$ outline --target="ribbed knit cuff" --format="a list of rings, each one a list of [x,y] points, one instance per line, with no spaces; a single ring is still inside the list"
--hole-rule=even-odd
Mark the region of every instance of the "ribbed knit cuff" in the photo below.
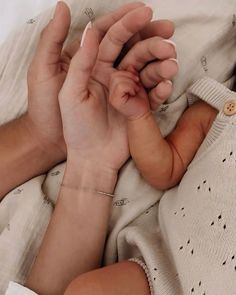
[[[210,78],[206,77],[199,80],[195,83],[188,89],[187,94],[188,102],[190,106],[195,102],[200,99],[204,101],[219,111],[219,112],[214,122],[205,139],[199,149],[197,153],[193,162],[188,166],[191,167],[198,160],[204,156],[206,152],[213,143],[219,138],[226,128],[230,128],[231,123],[236,120],[236,116],[226,116],[224,112],[224,107],[226,102],[230,100],[236,100],[236,93],[232,91],[223,85],[216,81]]]
[[[146,275],[150,290],[150,294],[153,295],[154,295],[154,291],[152,282],[150,273],[147,266],[146,265],[141,258],[133,258],[129,259],[129,261],[137,263],[144,271]]]
[[[200,99],[205,101],[212,106],[220,111],[224,109],[224,105],[228,100],[232,99],[236,99],[236,93],[232,91],[220,83],[208,77],[205,77],[199,80],[190,87],[187,92],[187,96],[189,105],[192,105],[196,100]]]

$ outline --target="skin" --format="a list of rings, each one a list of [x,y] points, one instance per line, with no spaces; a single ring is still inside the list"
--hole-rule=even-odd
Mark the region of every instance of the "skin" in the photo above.
[[[149,75],[149,61],[153,60],[153,55],[143,58],[141,48],[149,44],[146,40],[135,43],[142,38],[149,38],[152,45],[154,32],[159,31],[162,36],[170,37],[173,32],[162,23],[151,23],[152,11],[139,3],[127,5],[110,15],[99,20],[87,34],[83,47],[79,49],[77,41],[62,54],[62,46],[68,32],[70,21],[69,10],[65,4],[59,3],[54,17],[42,34],[36,54],[29,71],[28,81],[29,87],[29,108],[27,114],[20,119],[4,126],[0,130],[1,153],[4,165],[0,170],[5,169],[3,175],[6,182],[1,189],[1,195],[26,180],[49,169],[54,164],[67,158],[66,170],[58,201],[52,218],[39,253],[25,285],[41,295],[68,294],[89,294],[86,289],[94,280],[94,294],[111,294],[111,283],[113,279],[118,286],[126,286],[122,289],[113,290],[113,294],[126,294],[133,291],[137,294],[148,294],[149,290],[145,274],[137,264],[128,262],[92,273],[89,272],[100,267],[111,208],[111,197],[101,196],[98,191],[113,193],[116,184],[118,172],[129,156],[126,125],[124,118],[108,102],[109,76],[119,70],[113,68],[113,63],[120,54],[124,44],[131,39],[127,46],[134,45],[118,66],[126,68],[126,62],[138,69],[142,63],[143,75]],[[164,59],[175,58],[176,54],[174,47],[160,40],[156,53],[158,58],[161,51]],[[113,48],[114,56],[108,60],[106,48]],[[152,77],[154,88],[161,85],[162,81],[154,82],[156,77]],[[133,276],[128,283],[128,275],[124,277],[127,272]],[[101,278],[99,285],[94,276]],[[21,131],[21,137],[14,138]],[[11,162],[14,154],[15,164]],[[160,77],[157,69],[156,76]],[[117,43],[117,36],[121,37]],[[11,181],[7,176],[11,174]],[[27,162],[27,167],[23,164]]]
[[[106,267],[86,273],[73,280],[67,289],[64,295],[74,295],[78,294],[83,295],[101,295],[105,294],[110,295],[127,295],[131,294],[144,295],[150,295],[150,289],[147,280],[146,275],[141,267],[137,264],[133,262],[127,261],[122,262],[114,264],[110,266]]]
[[[54,16],[42,33],[36,53],[28,72],[28,102],[28,111],[23,117],[0,127],[0,177],[2,181],[0,189],[0,199],[4,197],[9,191],[33,177],[44,173],[61,161],[65,160],[67,155],[66,146],[63,134],[62,123],[58,99],[59,93],[67,76],[71,62],[78,50],[80,43],[79,37],[63,51],[62,48],[70,27],[70,12],[65,3],[59,2]],[[140,47],[148,49],[149,44],[153,43],[153,38],[170,38],[174,30],[173,24],[168,21],[158,21],[150,22],[152,11],[147,7],[143,12],[139,11],[142,21],[137,24],[138,28],[131,27],[130,38],[124,50],[128,53],[118,66],[126,68],[129,63],[142,69],[141,73],[145,83],[150,82],[148,87],[161,87],[159,66],[154,73],[151,68],[150,57],[143,58]],[[119,26],[119,30],[123,29],[124,24],[119,22],[130,12],[132,16],[134,10],[144,6],[141,2],[126,5],[107,15],[97,20],[94,24],[98,37],[98,42],[103,44],[93,78],[98,81],[100,91],[108,90],[108,77],[114,72],[113,63],[118,56],[121,48],[127,41],[127,36],[117,47],[114,31],[109,33],[111,38],[102,39],[115,23]],[[160,41],[157,49],[155,49],[157,57],[165,51],[168,57],[175,58],[176,53],[172,46]],[[165,60],[158,62],[171,69],[168,79],[172,78],[177,66]],[[112,60],[106,61],[106,48],[113,46],[115,54]],[[101,72],[104,79],[100,80]]]
[[[63,125],[63,130],[67,151],[67,163],[63,183],[58,202],[46,234],[38,256],[29,276],[27,283],[28,287],[40,294],[62,294],[73,278],[79,275],[100,267],[108,225],[112,198],[105,196],[99,197],[97,191],[113,193],[116,184],[118,171],[129,157],[126,128],[124,118],[107,103],[107,92],[105,81],[99,82],[95,72],[104,47],[99,46],[99,37],[95,28],[89,29],[83,45],[74,56],[69,68],[67,76],[59,95],[59,101]],[[133,18],[141,15],[142,19],[149,18],[149,8],[141,7],[123,17],[127,32],[126,37],[127,41],[135,32]],[[113,25],[118,33],[116,26],[123,32],[122,21]],[[140,30],[140,24],[138,23],[136,30]],[[120,44],[117,53],[122,49]],[[107,40],[105,36],[101,43]],[[113,26],[109,30],[113,30]]]
[[[128,129],[128,139],[131,155],[135,162],[137,167],[146,181],[156,188],[163,190],[169,189],[179,183],[183,176],[190,162],[191,162],[209,130],[217,114],[217,110],[201,100],[197,102],[187,109],[179,120],[173,132],[165,138],[163,138],[160,130],[151,110],[151,105],[150,100],[141,83],[138,74],[131,69],[128,71],[121,71],[112,76],[110,84],[110,96],[109,100],[113,107],[125,117],[126,117]],[[156,101],[158,107],[164,100],[159,91],[160,99]],[[167,93],[171,89],[166,89]],[[169,87],[167,82],[166,88]]]

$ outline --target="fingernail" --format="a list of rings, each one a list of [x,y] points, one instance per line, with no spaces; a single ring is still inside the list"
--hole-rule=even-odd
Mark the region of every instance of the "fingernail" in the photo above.
[[[171,80],[165,80],[165,83],[167,83],[171,85],[172,87],[173,84]]]
[[[153,12],[153,6],[151,4],[147,4],[144,6],[149,7]]]
[[[176,43],[171,40],[164,39],[163,42],[169,43],[169,44],[173,45],[176,50]]]
[[[138,82],[140,81],[140,78],[137,76],[135,76],[135,81]]]
[[[92,28],[92,25],[91,20],[86,26],[85,28],[82,36],[81,41],[80,47],[82,47],[84,43],[86,36],[86,35],[88,31],[88,30]]]
[[[179,64],[178,60],[174,58],[171,58],[167,60],[173,61],[177,63],[178,66]]]
[[[57,1],[56,7],[54,12],[53,19],[55,18],[60,9],[60,3],[62,1],[59,1],[58,3]]]

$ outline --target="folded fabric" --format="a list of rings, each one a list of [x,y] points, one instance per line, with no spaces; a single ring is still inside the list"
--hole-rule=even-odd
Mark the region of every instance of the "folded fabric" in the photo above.
[[[10,282],[7,290],[5,294],[6,295],[37,295],[36,293],[18,284],[14,282]]]
[[[152,0],[147,2],[153,6],[155,19],[168,18],[174,21],[176,25],[176,33],[173,39],[177,43],[178,58],[180,65],[180,71],[174,82],[174,92],[168,102],[161,106],[156,115],[163,135],[167,135],[174,128],[177,121],[187,106],[185,91],[193,82],[204,76],[212,77],[220,82],[224,82],[232,76],[236,58],[235,50],[236,30],[236,22],[234,13],[235,3],[231,0],[219,0],[216,4],[215,0],[184,0],[180,1],[166,0]],[[4,294],[10,280],[16,281],[23,284],[35,258],[52,213],[58,194],[65,164],[61,164],[50,171],[47,175],[38,177],[31,180],[10,192],[0,204],[0,294]],[[21,115],[27,109],[27,86],[26,79],[27,69],[34,53],[39,38],[40,32],[50,19],[52,14],[52,9],[46,11],[31,22],[27,23],[16,32],[10,36],[0,49],[0,125]],[[151,187],[143,180],[132,161],[130,161],[121,171],[115,194],[109,231],[108,241],[105,256],[105,265],[130,257],[123,257],[119,250],[118,243],[121,231],[130,223],[146,212],[150,207],[159,210],[158,202],[163,194]],[[132,1],[122,0],[101,1],[87,0],[82,1],[68,0],[72,13],[72,27],[67,44],[77,35],[78,31],[83,29],[91,17],[96,17],[124,4]]]

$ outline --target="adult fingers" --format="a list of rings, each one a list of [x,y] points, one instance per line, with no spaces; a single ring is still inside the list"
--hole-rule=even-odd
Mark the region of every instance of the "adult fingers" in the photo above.
[[[119,8],[101,17],[94,21],[93,26],[97,31],[99,42],[101,41],[106,33],[112,25],[113,25],[123,17],[129,12],[139,7],[145,6],[145,4],[140,2],[133,2],[135,3],[130,3]],[[80,45],[80,34],[78,34],[78,37],[70,44],[65,48],[64,52],[70,59],[74,56],[78,49]]]
[[[161,81],[166,80],[170,80],[177,74],[178,70],[178,63],[176,59],[171,58],[163,61],[159,61],[148,64],[145,68],[141,71],[140,78],[143,84],[146,88],[150,88],[154,87]]]
[[[90,22],[86,27],[83,36],[81,43],[81,46],[73,58],[70,65],[66,80],[63,87],[62,92],[62,97],[64,92],[66,97],[68,93],[72,93],[74,98],[75,97],[82,101],[88,97],[88,86],[91,74],[95,65],[97,57],[99,46],[97,34]]]
[[[135,3],[130,3],[121,7],[114,11],[106,15],[101,17],[93,23],[98,32],[99,41],[101,41],[107,32],[110,28],[112,26],[117,22],[121,20],[125,15],[138,8],[144,7],[145,5],[144,3],[140,2],[133,2]]]
[[[176,58],[177,55],[175,46],[173,42],[169,40],[163,39],[159,37],[155,37],[139,42],[127,53],[127,54],[124,58],[119,66],[119,69],[127,69],[127,67],[131,65],[135,67],[135,69],[139,71],[140,70],[148,63],[156,59],[162,60],[165,59]]]
[[[62,48],[65,40],[68,34],[69,29],[71,20],[70,11],[67,5],[63,2],[59,1],[56,7],[55,13],[53,18],[42,32],[40,38],[35,57],[33,62],[38,64],[37,71],[40,68],[45,68],[45,66],[54,66],[59,62],[61,55]]]
[[[140,33],[141,38],[144,39],[150,38],[156,36],[163,37],[161,38],[167,39],[171,38],[173,36],[175,28],[173,22],[168,20],[157,20],[159,21],[154,21],[147,25]]]
[[[174,33],[175,29],[173,22],[172,22],[168,20],[156,20],[158,21],[153,21],[147,25],[144,29],[139,32],[129,40],[126,46],[129,49],[133,47],[137,42],[154,37],[158,36],[165,39],[168,39],[172,37]]]
[[[152,17],[152,11],[149,7],[146,6],[135,9],[127,14],[120,20],[113,25],[108,31],[102,41],[100,45],[98,60],[99,62],[109,64],[107,65],[113,66],[113,64],[119,55],[125,43],[136,33],[146,26],[150,21]]]
[[[159,106],[165,102],[168,99],[172,92],[173,87],[171,81],[165,80],[167,81],[162,81],[158,86],[150,91],[149,94],[150,105],[152,110],[155,111],[159,108]]]

